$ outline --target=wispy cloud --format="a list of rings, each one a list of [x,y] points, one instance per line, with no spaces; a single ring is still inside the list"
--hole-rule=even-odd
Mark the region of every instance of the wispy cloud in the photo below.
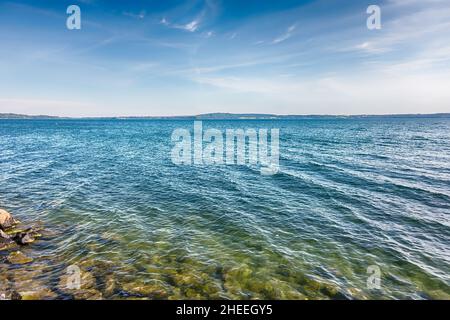
[[[298,1],[298,7],[289,0],[258,7],[248,1],[185,0],[157,6],[149,3],[145,7],[133,6],[128,9],[114,3],[104,7],[97,2],[84,17],[82,31],[69,31],[64,28],[65,12],[57,6],[45,5],[22,6],[6,2],[0,6],[4,19],[0,19],[0,98],[17,97],[0,101],[2,112],[49,110],[53,113],[85,113],[100,112],[111,115],[113,107],[117,111],[152,113],[181,112],[187,105],[197,107],[199,113],[222,107],[222,111],[230,111],[233,107],[248,111],[250,105],[269,112],[286,112],[359,113],[416,111],[431,112],[448,110],[450,79],[450,5],[448,0],[382,0],[382,30],[367,31],[365,7],[353,1],[337,4],[326,0]],[[91,103],[64,101],[64,97],[76,95]]]
[[[442,7],[423,6],[415,7],[409,12],[402,14],[384,22],[382,29],[376,36],[367,32],[362,34],[356,35],[352,45],[348,45],[343,41],[343,46],[336,51],[357,51],[375,54],[397,51],[404,51],[407,46],[410,55],[418,50],[420,51],[430,45],[435,45],[436,42],[448,43],[450,36],[448,32],[450,28],[450,22],[448,18],[450,15],[450,6]],[[404,5],[403,1],[391,0],[391,6],[397,6]],[[424,3],[415,0],[410,0],[411,4],[417,4]],[[436,0],[435,3],[442,4],[442,1]]]
[[[208,31],[208,32],[203,33],[203,36],[206,38],[210,38],[214,36],[216,34],[212,31]]]
[[[183,25],[176,25],[173,27],[178,28],[191,32],[194,32],[198,30],[200,21],[197,19],[198,20],[194,20],[187,24]]]
[[[238,34],[237,32],[234,32],[229,35],[229,39],[232,40],[236,38]]]
[[[167,12],[160,21],[161,24],[169,28],[182,30],[193,33],[199,31],[213,22],[219,11],[220,6],[219,1],[213,0],[192,0],[180,5],[177,9]]]
[[[354,50],[375,54],[380,53],[384,53],[392,50],[391,48],[385,47],[380,46],[376,43],[370,41],[366,41],[351,47],[342,49],[342,51],[354,51]]]
[[[146,12],[147,11],[144,10],[140,11],[140,12],[136,14],[137,13],[127,12],[123,12],[123,15],[126,16],[137,19],[144,19],[146,16]]]
[[[263,40],[259,40],[254,42],[253,41],[253,45],[260,45],[265,43],[265,41]]]
[[[200,18],[195,19],[190,22],[186,24],[174,24],[168,21],[168,19],[164,17],[160,20],[160,24],[161,24],[170,28],[184,30],[190,32],[195,32],[199,29],[200,23]]]
[[[285,41],[292,37],[293,33],[295,30],[296,29],[296,25],[294,24],[287,28],[287,29],[284,33],[273,40],[272,43],[275,44]]]

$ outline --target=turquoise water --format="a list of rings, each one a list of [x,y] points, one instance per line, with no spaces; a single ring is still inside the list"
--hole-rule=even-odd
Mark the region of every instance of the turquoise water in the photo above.
[[[280,128],[280,172],[272,176],[262,176],[256,166],[176,166],[171,161],[171,132],[177,128],[193,129],[193,121],[171,120],[0,120],[0,208],[5,208],[23,221],[43,223],[46,230],[45,237],[22,251],[34,259],[31,264],[16,266],[0,261],[0,268],[16,286],[30,290],[45,289],[49,298],[77,298],[77,293],[65,291],[60,285],[67,266],[77,264],[88,278],[83,288],[93,297],[114,298],[209,299],[284,299],[387,298],[442,299],[450,296],[450,118],[352,118],[344,119],[203,121],[204,129]],[[367,267],[375,264],[381,269],[380,289],[369,289]]]

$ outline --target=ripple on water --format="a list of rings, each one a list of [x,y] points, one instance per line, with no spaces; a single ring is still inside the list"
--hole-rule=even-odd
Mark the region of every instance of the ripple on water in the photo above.
[[[0,204],[25,221],[41,220],[48,234],[25,251],[34,261],[20,268],[4,261],[5,253],[0,255],[0,290],[15,288],[29,298],[92,299],[343,299],[391,298],[444,299],[450,297],[449,210],[450,197],[449,178],[450,120],[418,119],[381,121],[366,119],[307,121],[280,121],[208,122],[203,125],[221,129],[248,127],[277,127],[281,129],[281,172],[274,176],[260,176],[258,169],[250,166],[178,167],[170,162],[170,137],[172,130],[181,126],[191,129],[192,123],[180,121],[123,121],[115,120],[57,121],[8,121],[0,125],[0,187],[2,191]],[[67,290],[67,267],[75,264],[82,270],[83,287],[80,291]],[[367,290],[367,268],[377,264],[382,270],[382,290]]]

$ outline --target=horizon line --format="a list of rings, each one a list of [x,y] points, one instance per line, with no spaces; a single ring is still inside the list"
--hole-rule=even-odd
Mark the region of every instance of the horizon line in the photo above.
[[[404,113],[382,114],[282,114],[260,113],[235,113],[216,112],[212,113],[208,113],[187,115],[165,115],[161,116],[149,115],[122,115],[88,116],[61,116],[41,114],[30,114],[8,113],[0,113],[0,119],[25,119],[30,118],[53,119],[152,119],[189,118],[202,118],[206,120],[209,119],[219,118],[223,119],[238,118],[251,120],[250,119],[255,117],[263,119],[266,118],[274,118],[315,117],[365,117],[385,117],[394,116],[398,117],[405,116],[411,117],[412,116],[450,116],[450,112],[436,113]]]

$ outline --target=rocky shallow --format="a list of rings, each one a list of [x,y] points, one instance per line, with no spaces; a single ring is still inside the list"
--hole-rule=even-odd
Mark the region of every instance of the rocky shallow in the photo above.
[[[29,299],[33,300],[52,299],[208,299],[307,299],[312,297],[284,281],[267,281],[248,265],[226,267],[218,265],[200,266],[195,260],[174,254],[163,257],[154,256],[145,267],[130,265],[128,269],[118,268],[113,262],[90,259],[82,259],[74,266],[78,274],[79,286],[70,286],[76,277],[69,263],[54,263],[47,259],[32,259],[33,246],[46,241],[47,234],[43,227],[21,223],[5,210],[0,210],[0,299]],[[298,284],[322,298],[347,298],[336,287],[328,283],[322,283],[297,274],[287,274],[291,282]],[[106,233],[101,235],[102,240],[113,242],[120,239],[110,239]],[[358,297],[364,299],[364,294]]]
[[[5,211],[0,210],[0,299],[21,299],[25,300],[66,299],[96,300],[104,299],[248,299],[364,299],[382,297],[382,292],[369,292],[353,287],[343,289],[331,281],[315,279],[303,273],[288,260],[281,257],[272,257],[270,269],[265,263],[258,267],[250,260],[242,258],[240,263],[226,262],[202,261],[180,249],[174,250],[166,242],[155,241],[151,247],[144,247],[140,244],[127,239],[125,234],[112,233],[111,230],[93,235],[89,243],[74,240],[67,234],[78,234],[72,225],[60,230],[61,235],[57,235],[58,231],[36,224],[21,223]],[[440,299],[448,297],[445,290],[438,290],[422,297]],[[133,260],[121,254],[114,249],[125,245],[132,251]],[[50,254],[44,249],[48,247],[57,248]],[[78,246],[75,251],[66,250],[74,245]],[[79,286],[74,285],[75,279],[79,279]],[[344,278],[336,271],[335,277]],[[148,253],[140,259],[142,252]]]
[[[0,250],[5,250],[18,249],[22,246],[28,245],[34,242],[43,235],[39,234],[40,228],[35,226],[21,226],[21,222],[13,218],[11,214],[5,210],[0,209]],[[9,261],[14,264],[21,264],[30,262],[29,258],[25,257],[20,251],[14,251],[8,257]]]

